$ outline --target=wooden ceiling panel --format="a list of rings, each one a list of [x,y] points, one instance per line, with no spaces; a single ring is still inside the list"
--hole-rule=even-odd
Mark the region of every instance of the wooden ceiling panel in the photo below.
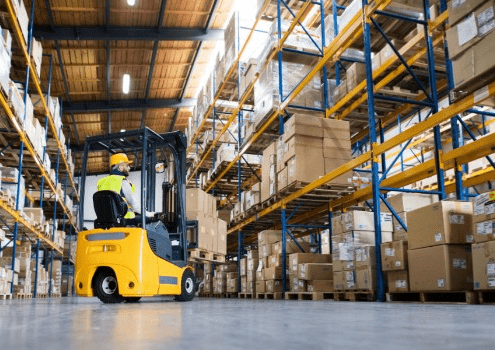
[[[136,3],[133,7],[129,6],[125,0],[111,0],[110,5],[110,26],[122,26],[145,27],[157,27],[161,3],[161,0],[136,0]]]
[[[204,28],[209,14],[214,1],[213,0],[197,1],[169,0],[167,4],[167,10],[163,22],[163,27],[181,27],[200,28]]]

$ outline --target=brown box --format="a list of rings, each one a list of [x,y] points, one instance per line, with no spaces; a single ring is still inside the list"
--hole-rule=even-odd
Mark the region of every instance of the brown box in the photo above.
[[[240,272],[241,276],[246,276],[247,272],[247,258],[242,258],[240,261]]]
[[[289,271],[294,272],[298,272],[298,265],[304,263],[331,263],[332,259],[330,254],[322,254],[302,253],[289,254]]]
[[[408,266],[407,257],[408,241],[395,241],[391,242],[382,243],[381,247],[382,267],[383,271],[406,270]]]
[[[409,277],[408,270],[401,270],[399,271],[391,271],[387,272],[388,289],[390,293],[405,292],[409,292],[410,288],[409,287]]]
[[[248,283],[251,282],[256,281],[256,271],[247,271],[247,273],[246,278]]]
[[[384,65],[389,58],[396,57],[396,56],[393,50],[390,45],[387,42],[380,52],[380,60],[382,65]],[[394,39],[390,40],[394,46],[397,50],[400,50],[404,44],[404,42],[400,40]]]
[[[449,23],[451,27],[458,23],[462,19],[467,15],[474,11],[476,8],[487,0],[474,0],[460,1],[454,0],[448,2]]]
[[[261,200],[262,202],[266,200],[270,197],[269,189],[270,167],[271,166],[270,161],[274,161],[276,166],[276,141],[267,147],[263,152],[262,163],[262,170],[261,193]]]
[[[269,280],[265,281],[265,291],[268,293],[282,292],[283,291],[283,287],[282,280]]]
[[[337,291],[341,291],[345,290],[346,285],[346,281],[345,274],[343,271],[335,271],[333,274],[333,285],[335,290]]]
[[[323,135],[324,139],[342,140],[346,141],[350,141],[350,125],[348,121],[333,119],[326,118],[322,119],[323,127]]]
[[[281,240],[282,232],[283,231],[277,230],[265,230],[258,233],[258,245],[267,244],[271,245],[272,244],[276,242]]]
[[[333,273],[332,264],[326,263],[304,263],[298,265],[298,278],[301,280],[329,280],[333,278]]]
[[[376,250],[375,246],[365,246],[363,247],[359,247],[355,248],[354,255],[355,268],[371,267],[376,266]]]
[[[256,283],[256,293],[265,293],[266,289],[265,285],[265,281],[263,280],[257,280]]]
[[[277,175],[277,186],[279,190],[281,190],[288,186],[288,171],[287,167],[284,167]]]
[[[353,290],[357,289],[356,280],[356,271],[354,270],[352,271],[344,271],[345,285],[345,289],[348,290]]]
[[[472,243],[474,242],[473,227],[473,204],[469,202],[447,201],[430,204],[429,206],[417,209],[408,213],[408,235],[409,249],[415,249],[438,245]]]
[[[251,250],[247,251],[247,258],[250,259],[258,259],[259,257],[259,255],[258,250]]]
[[[268,267],[282,267],[283,261],[282,256],[278,254],[274,255],[272,255],[268,257]],[[288,267],[288,260],[286,256],[286,267]]]
[[[270,267],[264,269],[264,280],[271,280],[282,279],[282,268],[280,267]]]
[[[410,286],[411,291],[452,291],[473,290],[473,278],[471,245],[464,245],[442,245],[408,251],[408,255]]]
[[[474,239],[476,243],[479,243],[491,241],[495,240],[495,220],[485,220],[487,221],[476,222],[475,222],[474,226]],[[476,221],[476,217],[475,216],[475,220]],[[492,216],[493,214],[489,215]]]
[[[388,203],[392,206],[397,213],[409,212],[410,211],[427,206],[437,201],[435,196],[427,194],[407,193],[399,193],[401,194],[394,195],[387,198]],[[385,204],[381,202],[380,209],[383,212],[390,212]]]
[[[366,65],[362,63],[354,63],[347,69],[346,73],[347,91],[350,91],[349,92],[359,85],[360,83],[366,79]]]
[[[343,98],[344,98],[347,93],[347,84],[345,80],[343,80],[340,85],[335,88],[333,94],[334,102],[336,103],[342,99]]]
[[[261,246],[260,244],[261,250],[261,255],[263,258],[272,255],[272,244],[262,244]]]
[[[237,280],[239,275],[238,272],[229,272],[226,274],[226,278],[229,279],[235,279]]]
[[[326,154],[327,150],[330,150],[337,149],[340,151],[345,151],[347,152],[349,157],[350,157],[351,149],[351,143],[350,138],[340,138],[342,139],[333,138],[325,137],[327,138],[323,138],[324,157],[328,157],[332,158],[333,157],[330,155],[334,153],[332,151],[331,154]]]
[[[291,240],[286,242],[286,255],[301,252],[300,248],[296,244],[296,243]],[[272,245],[272,254],[282,254],[282,242],[277,242]],[[304,252],[309,252],[312,245],[308,242],[297,241],[300,247],[303,248]]]
[[[323,138],[322,119],[320,115],[314,115],[295,113],[284,124],[284,133],[283,138],[286,143],[294,136],[307,136],[320,139]]]
[[[236,279],[229,279],[228,281],[227,279],[227,284],[226,289],[227,293],[237,293],[239,292],[238,287],[238,280]]]
[[[400,240],[407,240],[408,238],[408,233],[402,226],[398,220],[393,215],[392,219],[393,227],[393,239],[397,241]],[[406,226],[407,228],[407,212],[401,212],[403,213],[398,213],[398,215],[402,221]]]
[[[283,157],[284,162],[288,162],[292,157],[297,156],[302,156],[306,154],[310,154],[315,157],[319,157],[323,158],[323,138],[317,138],[309,136],[301,135],[296,135],[287,141],[287,145],[286,152],[284,152]],[[320,125],[320,130],[323,134],[323,131]]]
[[[478,244],[472,244],[473,271],[474,289],[477,290],[488,290],[495,289],[495,241],[491,241]]]
[[[259,281],[263,281],[265,280],[264,275],[264,270],[260,270],[262,271],[256,271],[256,279],[254,280]]]
[[[306,292],[307,290],[307,282],[306,280],[302,280],[298,279],[298,283],[296,287],[295,286],[295,291],[300,292]]]
[[[247,262],[247,272],[252,271],[256,271],[259,265],[259,258],[255,258],[257,259],[248,259]]]
[[[334,289],[334,281],[332,280],[310,280],[312,281],[307,281],[307,291],[310,292],[332,292]],[[332,277],[333,279],[333,274]]]
[[[348,160],[344,159],[328,158],[324,158],[324,163],[325,167],[324,172],[325,175],[343,165],[348,163],[350,159]],[[350,183],[349,179],[352,178],[352,173],[353,172],[349,171],[335,178],[334,178],[328,182],[330,184],[349,185]]]
[[[288,180],[288,185],[296,181],[305,182],[312,182],[316,180],[321,176],[324,175],[325,168],[322,148],[317,149],[307,149],[306,154],[299,154],[293,157],[287,162]]]
[[[376,268],[372,267],[367,267],[369,268],[361,268],[356,270],[356,285],[355,289],[360,290],[375,290],[376,288]]]

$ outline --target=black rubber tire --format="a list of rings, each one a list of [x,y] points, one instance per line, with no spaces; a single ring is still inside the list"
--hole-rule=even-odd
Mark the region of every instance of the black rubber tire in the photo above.
[[[109,303],[113,304],[116,303],[121,303],[125,300],[119,293],[117,280],[115,275],[113,271],[109,270],[103,270],[98,273],[95,282],[95,293],[98,298],[104,303]]]
[[[140,302],[138,301],[142,298],[140,297],[124,297],[125,302],[128,303],[135,303]]]
[[[181,284],[181,295],[175,297],[175,300],[184,302],[185,301],[189,301],[193,300],[194,297],[196,292],[196,286],[194,273],[190,270],[186,269],[183,274]]]

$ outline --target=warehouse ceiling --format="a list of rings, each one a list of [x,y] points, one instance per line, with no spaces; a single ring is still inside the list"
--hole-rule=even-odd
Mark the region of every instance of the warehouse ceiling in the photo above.
[[[86,137],[134,129],[146,126],[160,133],[175,130],[185,130],[197,93],[203,82],[218,40],[223,40],[223,30],[232,12],[234,0],[136,0],[132,7],[127,0],[35,0],[35,11],[34,36],[42,41],[44,53],[43,64],[42,79],[44,86],[48,87],[50,58],[52,62],[51,95],[60,97],[63,102],[64,131],[70,138],[71,147],[81,147]],[[91,173],[108,171],[108,156],[96,154],[89,159],[88,169]],[[130,74],[130,85],[128,94],[123,93],[123,74]],[[75,156],[76,172],[81,169],[81,157]],[[31,9],[31,1],[26,1],[26,9]]]

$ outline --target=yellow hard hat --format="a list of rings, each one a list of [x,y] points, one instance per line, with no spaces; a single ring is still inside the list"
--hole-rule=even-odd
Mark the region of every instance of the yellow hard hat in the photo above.
[[[122,163],[132,163],[128,158],[126,154],[122,153],[116,153],[118,154],[113,154],[110,158],[110,167]]]

